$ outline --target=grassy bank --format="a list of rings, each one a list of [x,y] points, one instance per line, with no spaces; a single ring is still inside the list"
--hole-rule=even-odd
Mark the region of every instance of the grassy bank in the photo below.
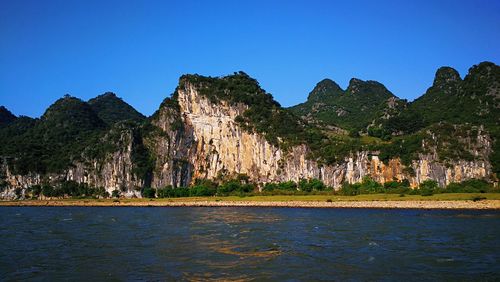
[[[210,201],[245,201],[265,202],[269,201],[273,202],[288,201],[326,201],[330,200],[335,201],[454,201],[459,200],[464,201],[477,199],[481,198],[481,200],[500,200],[500,193],[448,193],[446,194],[435,194],[430,196],[410,195],[401,196],[397,194],[365,194],[354,196],[326,195],[280,195],[258,196],[234,196],[218,197],[214,196],[204,197],[189,197],[173,198],[151,199],[120,199],[120,201],[127,202],[137,202],[162,201],[173,202]],[[97,201],[114,201],[111,199],[104,199],[102,200],[94,200]]]
[[[229,196],[217,197],[219,196],[196,197],[160,198],[139,198],[101,199],[76,199],[72,198],[62,199],[53,199],[51,200],[74,202],[82,201],[105,202],[114,202],[118,201],[126,203],[145,202],[172,202],[221,201],[245,201],[265,202],[269,201],[273,202],[280,201],[356,201],[451,201],[484,200],[500,200],[500,193],[445,193],[441,194],[436,194],[428,196],[414,195],[406,195],[402,196],[397,194],[365,194],[353,196],[331,195],[327,194],[313,195],[283,195]],[[39,201],[43,202],[48,200],[16,200],[14,201],[0,201],[0,204],[7,202]]]

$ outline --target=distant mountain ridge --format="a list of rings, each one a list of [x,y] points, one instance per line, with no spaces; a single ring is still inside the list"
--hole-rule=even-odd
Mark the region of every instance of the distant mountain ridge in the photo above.
[[[61,171],[71,165],[75,160],[79,159],[84,150],[99,142],[99,138],[116,123],[127,121],[141,122],[146,118],[113,94],[104,94],[93,99],[88,103],[78,98],[67,95],[53,103],[40,118],[35,119],[24,117],[15,119],[9,118],[10,122],[0,130],[0,137],[4,141],[0,148],[0,155],[18,157],[21,164],[17,166],[22,174],[32,171],[38,171],[44,173]]]
[[[426,92],[426,93],[409,104],[407,108],[399,115],[387,121],[382,127],[390,133],[405,134],[414,132],[424,127],[437,122],[466,123],[479,124],[494,127],[500,123],[500,118],[498,113],[500,109],[500,70],[499,66],[489,62],[484,62],[470,68],[468,73],[462,81],[457,71],[449,67],[443,67],[438,69],[436,73],[433,85]],[[415,126],[408,127],[408,121],[413,121]]]
[[[364,129],[374,121],[382,117],[391,115],[394,109],[398,109],[406,105],[406,101],[400,99],[393,94],[383,85],[375,81],[364,81],[352,77],[346,90],[341,89],[335,82],[329,79],[325,79],[319,82],[309,95],[307,101],[303,103],[290,108],[291,111],[309,121],[315,123],[321,123],[326,125],[335,126],[353,131],[359,131]]]

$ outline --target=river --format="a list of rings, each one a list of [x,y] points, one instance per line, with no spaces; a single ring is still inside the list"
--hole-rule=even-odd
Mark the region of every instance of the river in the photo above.
[[[0,207],[0,280],[43,280],[47,281],[64,280],[79,281],[100,280],[186,280],[255,280],[259,281],[362,280],[412,281],[417,280],[494,280],[500,278],[500,211],[391,210],[367,209],[264,208],[238,207],[229,208],[177,207]]]

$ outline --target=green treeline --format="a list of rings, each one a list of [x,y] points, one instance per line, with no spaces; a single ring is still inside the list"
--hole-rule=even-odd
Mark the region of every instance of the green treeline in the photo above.
[[[346,183],[337,191],[317,179],[303,179],[297,182],[291,181],[276,183],[268,183],[261,185],[261,191],[258,185],[249,182],[247,175],[239,175],[234,179],[219,183],[209,180],[196,180],[194,185],[190,187],[174,187],[170,185],[162,188],[136,188],[144,198],[167,198],[190,197],[231,196],[301,195],[320,194],[327,194],[345,196],[354,196],[364,194],[384,194],[415,195],[428,196],[441,193],[499,193],[500,189],[483,180],[473,179],[458,183],[451,183],[445,187],[439,187],[436,181],[430,180],[424,181],[416,188],[411,188],[408,180],[386,182],[382,184],[375,181],[369,177],[365,177],[362,182],[351,184]],[[53,186],[48,184],[34,185],[26,189],[24,198],[38,199],[42,196],[56,198],[117,198],[124,196],[120,190],[115,190],[110,194],[102,187],[93,187],[86,184],[73,181],[66,181]],[[18,188],[15,191],[17,198],[22,198],[22,189]]]
[[[245,178],[240,175],[239,178],[235,179],[219,184],[213,181],[207,180],[197,180],[193,186],[188,188],[184,187],[179,187],[175,188],[171,186],[157,189],[151,188],[147,188],[143,190],[143,197],[153,198],[154,197],[163,198],[186,197],[221,196],[240,196],[263,195],[297,194],[297,195],[325,191],[334,192],[333,188],[325,186],[320,180],[315,179],[307,180],[303,179],[298,182],[290,181],[278,183],[267,183],[262,186],[262,190],[260,193],[257,185],[249,182]]]
[[[440,193],[483,193],[500,192],[500,189],[495,187],[491,184],[483,180],[473,179],[464,181],[460,183],[451,183],[445,187],[439,187],[437,182],[433,180],[427,180],[423,182],[416,188],[411,188],[408,180],[398,181],[389,181],[382,184],[375,181],[369,177],[365,177],[362,182],[351,184],[345,183],[338,192],[338,194],[352,196],[363,194],[398,194],[402,195],[406,194],[411,195],[417,195],[428,196]]]
[[[48,197],[63,198],[69,197],[72,198],[106,198],[110,197],[109,193],[102,187],[92,187],[85,183],[79,183],[75,181],[64,181],[57,185],[53,186],[48,184],[36,185],[31,186],[26,189],[25,195],[32,199],[36,199],[42,196]],[[20,188],[16,188],[15,192],[19,199],[21,195],[22,191]]]

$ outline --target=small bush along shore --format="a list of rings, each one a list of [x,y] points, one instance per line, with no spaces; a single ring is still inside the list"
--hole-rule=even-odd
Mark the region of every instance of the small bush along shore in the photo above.
[[[169,198],[223,196],[260,196],[283,195],[328,195],[351,196],[366,194],[398,194],[402,197],[406,195],[414,195],[429,196],[442,193],[499,193],[500,189],[483,180],[472,179],[459,183],[452,183],[445,187],[439,187],[436,181],[430,180],[424,181],[416,188],[411,188],[408,181],[392,181],[381,184],[368,177],[364,178],[362,182],[351,184],[346,183],[337,191],[316,179],[303,179],[297,182],[291,181],[276,183],[267,183],[259,186],[250,182],[248,176],[242,174],[230,180],[216,182],[216,181],[197,179],[192,187],[178,187],[168,186],[160,188],[137,188],[143,198]],[[55,186],[46,184],[31,186],[23,192],[19,187],[15,192],[18,199],[38,199],[43,197],[54,198],[118,198],[124,196],[120,190],[115,190],[110,194],[102,187],[92,187],[86,184],[73,181],[67,181]]]

